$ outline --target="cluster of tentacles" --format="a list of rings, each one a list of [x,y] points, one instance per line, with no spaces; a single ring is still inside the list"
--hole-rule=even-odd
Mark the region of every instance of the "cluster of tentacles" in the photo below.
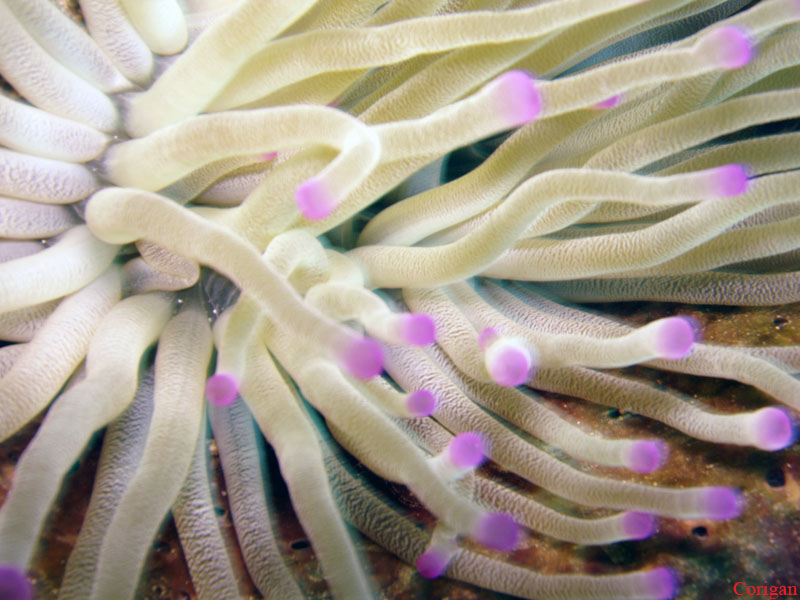
[[[106,432],[90,505],[60,587],[59,599],[122,600],[133,597],[154,536],[171,510],[199,598],[240,598],[245,577],[268,599],[304,596],[285,566],[271,529],[259,449],[264,439],[273,447],[294,508],[336,599],[375,597],[345,521],[431,578],[442,575],[515,596],[542,599],[674,597],[678,577],[666,564],[612,575],[543,574],[508,561],[503,553],[525,545],[525,529],[585,546],[641,539],[652,534],[656,517],[724,521],[747,509],[738,490],[723,486],[672,487],[641,482],[625,473],[651,473],[664,464],[669,449],[660,439],[611,439],[576,424],[532,390],[563,394],[654,419],[698,440],[775,451],[793,443],[792,411],[800,410],[799,347],[730,347],[701,343],[692,320],[675,315],[635,328],[572,303],[647,300],[760,307],[800,301],[800,135],[791,131],[800,114],[800,2],[724,0],[366,0],[82,0],[73,19],[49,0],[0,0],[0,73],[9,86],[0,99],[0,438],[6,442],[43,411],[43,421],[18,462],[0,514],[0,597],[21,600],[32,594],[27,572],[65,476],[99,430]],[[722,414],[676,392],[609,370],[637,364],[690,375],[732,379],[757,388],[784,406]],[[246,575],[230,556],[213,508],[207,468],[207,418],[220,454]],[[604,516],[585,518],[561,512],[479,468],[485,460],[576,505],[608,509]],[[427,528],[351,468],[353,457],[380,478],[405,485],[437,521]],[[588,463],[618,468],[612,477],[580,469]]]

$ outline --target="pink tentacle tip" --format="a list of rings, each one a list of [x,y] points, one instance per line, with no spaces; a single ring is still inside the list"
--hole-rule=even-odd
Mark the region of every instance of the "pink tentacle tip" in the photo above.
[[[501,339],[492,344],[486,352],[486,367],[493,381],[504,387],[515,387],[523,384],[532,377],[534,370],[534,358],[529,350],[522,344],[512,339]]]
[[[207,398],[210,403],[216,406],[227,406],[233,403],[237,398],[239,391],[239,384],[236,377],[228,373],[220,372],[210,376],[206,383],[205,392]]]
[[[787,411],[777,407],[768,407],[758,410],[753,414],[752,433],[754,444],[758,448],[769,451],[777,451],[792,445],[797,437],[792,420]]]
[[[685,357],[690,351],[695,340],[695,332],[692,323],[689,319],[682,317],[671,317],[661,320],[660,325],[656,333],[655,345],[656,351],[661,358],[672,360],[677,360]]]
[[[317,178],[312,178],[299,185],[296,189],[295,194],[295,201],[299,211],[305,217],[310,220],[320,220],[326,217],[332,213],[337,203],[336,199],[324,182]]]
[[[429,550],[420,555],[416,561],[416,566],[417,570],[421,576],[427,579],[434,579],[440,577],[446,569],[449,562],[449,557],[444,553],[433,550]]]
[[[384,360],[384,355],[381,346],[373,339],[366,337],[360,337],[348,342],[341,354],[341,359],[342,365],[348,373],[362,380],[367,380],[378,375],[382,372]]]
[[[647,513],[632,511],[623,514],[621,519],[622,529],[624,534],[628,540],[641,540],[649,538],[655,532],[656,520],[655,516]]]
[[[706,489],[703,496],[703,511],[706,518],[712,520],[726,520],[738,517],[742,513],[745,503],[743,495],[738,489],[727,487],[712,487]]]
[[[711,50],[720,67],[725,70],[734,70],[740,68],[749,63],[753,56],[753,47],[745,33],[737,27],[733,26],[724,26],[716,29],[709,36],[709,43],[714,45]]]
[[[533,120],[540,114],[542,106],[542,97],[533,77],[524,71],[514,70],[499,75],[492,83],[499,89],[501,100],[498,108],[511,127],[515,127],[523,125]]]
[[[677,574],[673,569],[665,567],[659,567],[645,573],[649,593],[648,597],[657,600],[669,600],[675,597],[680,587],[680,583]]]
[[[740,164],[730,164],[713,169],[715,180],[715,185],[718,197],[731,197],[741,195],[747,190],[748,184],[748,177],[746,167]]]
[[[429,315],[422,313],[410,313],[403,316],[401,328],[401,334],[406,343],[413,345],[422,346],[433,343],[435,339],[435,324],[433,320]]]
[[[617,94],[609,97],[602,101],[594,104],[592,108],[600,110],[605,109],[609,109],[619,105],[622,99],[622,95]]]
[[[259,155],[259,160],[266,162],[271,160],[277,157],[279,152],[275,151],[271,151],[273,152],[263,153]]]
[[[434,396],[429,390],[421,389],[409,394],[406,399],[406,407],[411,415],[418,418],[429,416],[435,412],[436,406],[436,401]]]
[[[457,467],[463,469],[469,469],[476,468],[485,461],[483,441],[477,433],[471,432],[467,432],[458,435],[453,438],[448,446],[448,456],[451,462]]]
[[[0,565],[0,599],[5,600],[31,600],[33,597],[33,586],[26,576],[23,570],[13,565]]]
[[[478,542],[487,547],[493,549],[506,552],[512,550],[518,542],[520,537],[520,530],[519,525],[515,522],[511,516],[503,513],[492,513],[481,518],[476,529],[474,537]]]
[[[660,440],[639,440],[629,445],[625,453],[625,463],[626,467],[635,472],[644,474],[653,472],[665,464],[668,454],[668,446]]]

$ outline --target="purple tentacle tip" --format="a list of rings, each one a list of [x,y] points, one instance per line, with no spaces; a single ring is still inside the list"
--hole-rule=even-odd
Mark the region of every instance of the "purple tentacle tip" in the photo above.
[[[239,385],[237,380],[232,374],[221,372],[213,375],[207,380],[205,390],[206,396],[209,402],[216,406],[227,406],[233,403],[236,399],[239,392]]]
[[[501,88],[503,103],[501,109],[504,115],[512,126],[521,126],[535,119],[541,111],[542,99],[533,77],[523,71],[513,70],[498,76],[493,83]]]
[[[532,377],[534,368],[532,354],[522,345],[511,340],[502,340],[490,345],[486,355],[487,359],[486,366],[491,378],[498,384],[505,387],[513,387],[523,384]]]
[[[639,440],[629,445],[625,453],[625,465],[631,470],[635,472],[644,474],[653,472],[662,466],[666,461],[668,454],[668,448],[666,444],[659,440]]]
[[[646,573],[650,593],[649,597],[655,600],[669,600],[675,596],[679,588],[679,583],[677,575],[673,569],[663,567],[659,567]]]
[[[421,576],[428,579],[432,579],[440,577],[444,572],[449,562],[448,558],[444,553],[431,550],[425,552],[418,557],[416,561],[416,566],[417,570]]]
[[[714,51],[719,63],[720,67],[727,70],[732,70],[740,68],[751,61],[753,54],[753,48],[746,35],[742,30],[734,26],[724,26],[715,30],[712,35],[715,45]]]
[[[318,179],[312,178],[299,185],[296,189],[295,194],[295,201],[299,211],[302,215],[310,220],[319,220],[325,218],[332,212],[336,205],[336,199],[324,183]]]
[[[414,345],[423,346],[433,343],[435,339],[435,325],[433,320],[429,315],[422,313],[411,313],[404,316],[402,324],[402,334],[407,343]]]
[[[621,95],[617,94],[609,97],[602,101],[594,104],[592,108],[597,109],[609,109],[614,107],[618,105],[622,99]]]
[[[349,373],[358,378],[364,380],[370,379],[382,372],[384,359],[383,351],[380,345],[373,339],[366,337],[361,337],[350,341],[344,350],[341,359],[344,367]]]
[[[754,445],[762,450],[775,451],[785,448],[793,444],[795,440],[795,432],[791,418],[785,410],[777,407],[767,407],[756,412],[753,416],[753,429]]]
[[[454,465],[463,469],[471,469],[480,465],[484,460],[484,449],[483,442],[479,435],[473,432],[467,432],[458,435],[453,438],[448,447],[449,458]]]
[[[33,596],[33,589],[31,584],[21,569],[12,565],[0,565],[0,599],[5,600],[31,600]]]
[[[653,533],[655,529],[656,520],[654,516],[647,513],[633,511],[622,514],[622,531],[629,540],[642,540],[650,537]]]
[[[688,319],[681,317],[671,317],[662,320],[658,330],[655,344],[658,355],[665,359],[676,360],[685,357],[689,352],[695,340],[694,328]]]
[[[479,522],[474,537],[478,542],[489,548],[501,551],[511,551],[516,545],[520,536],[520,530],[519,525],[515,522],[511,516],[503,513],[493,513],[484,516]]]
[[[413,417],[426,417],[431,415],[435,411],[436,405],[435,398],[432,393],[425,389],[421,389],[409,394],[406,399],[406,407]]]
[[[725,520],[738,517],[741,513],[744,507],[744,499],[740,491],[734,488],[726,487],[712,487],[705,491],[703,500],[705,517],[712,520]]]
[[[719,197],[729,197],[741,195],[745,192],[748,186],[748,178],[745,166],[738,164],[730,164],[714,169],[716,177],[718,192]]]

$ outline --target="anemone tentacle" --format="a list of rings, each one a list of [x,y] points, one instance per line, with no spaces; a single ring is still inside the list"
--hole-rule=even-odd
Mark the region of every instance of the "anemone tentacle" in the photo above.
[[[309,597],[272,510],[278,472],[331,596],[346,600],[387,596],[362,556],[363,541],[347,523],[410,566],[404,591],[431,594],[441,577],[478,586],[475,597],[668,599],[677,596],[681,569],[697,574],[697,561],[646,538],[755,520],[754,487],[708,468],[682,472],[677,464],[707,459],[701,443],[748,466],[793,446],[800,402],[800,334],[787,317],[773,317],[782,343],[732,346],[707,339],[713,305],[796,312],[800,297],[800,53],[800,5],[797,0],[397,0],[364,2],[249,0],[79,0],[80,8],[63,9],[51,0],[0,0],[0,357],[0,442],[25,445],[0,504],[0,599],[25,600],[59,586],[59,599],[128,600],[142,595],[143,568],[163,520],[172,514],[196,598]],[[76,461],[103,444],[89,508],[63,574],[45,573],[37,541],[54,529],[49,519]],[[539,569],[535,550],[550,547],[549,537],[582,547],[628,542],[648,549],[627,568],[592,563],[576,570],[577,550],[570,564]],[[719,581],[700,591],[689,575],[683,598],[719,595]],[[641,418],[615,427],[597,409]],[[225,527],[215,512],[224,494],[233,528]],[[209,473],[209,447],[218,456],[223,480]],[[627,313],[629,302],[644,302],[645,319]],[[710,398],[705,391],[724,381],[727,396]],[[752,558],[738,546],[739,568]],[[759,393],[757,403],[735,398]]]

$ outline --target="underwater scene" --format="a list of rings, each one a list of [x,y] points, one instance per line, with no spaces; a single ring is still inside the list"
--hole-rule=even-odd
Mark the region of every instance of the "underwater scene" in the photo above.
[[[453,600],[703,600],[800,597],[800,221],[800,0],[0,0],[0,600],[448,599]]]

